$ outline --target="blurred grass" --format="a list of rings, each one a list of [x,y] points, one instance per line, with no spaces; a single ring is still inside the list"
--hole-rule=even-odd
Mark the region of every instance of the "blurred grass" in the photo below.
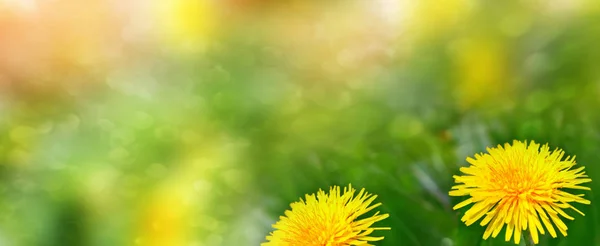
[[[465,158],[493,146],[517,139],[541,142],[564,149],[568,155],[574,155],[593,180],[600,179],[600,169],[594,165],[599,140],[600,74],[596,68],[600,58],[598,19],[600,15],[593,1],[563,9],[528,1],[482,2],[447,1],[438,5],[428,0],[416,5],[401,23],[384,22],[374,29],[373,13],[366,11],[367,3],[340,5],[310,2],[293,4],[253,3],[232,12],[250,12],[220,24],[219,31],[206,36],[204,27],[185,26],[175,35],[121,44],[123,55],[100,65],[64,61],[50,55],[48,63],[62,63],[70,72],[38,70],[33,65],[24,71],[6,68],[0,87],[0,245],[258,245],[281,214],[298,198],[333,185],[353,185],[378,195],[382,211],[391,215],[380,224],[392,227],[378,245],[509,245],[501,238],[482,241],[483,228],[476,225],[467,227],[459,221],[464,209],[454,211],[450,208],[460,200],[447,195],[459,167],[466,164]],[[569,236],[556,239],[543,236],[540,245],[600,245],[598,197],[593,195],[600,187],[595,181],[586,195],[593,203],[589,206],[576,206],[587,215],[568,222]],[[220,13],[219,22],[234,14]],[[89,54],[102,53],[93,46]]]

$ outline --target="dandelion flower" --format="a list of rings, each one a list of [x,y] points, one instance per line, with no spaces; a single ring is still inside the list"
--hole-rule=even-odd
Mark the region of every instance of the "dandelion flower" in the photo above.
[[[287,210],[277,223],[273,225],[276,230],[266,237],[268,242],[262,244],[262,246],[337,246],[360,245],[372,245],[368,242],[383,240],[383,237],[368,236],[375,230],[387,230],[391,228],[372,227],[373,224],[388,217],[388,214],[381,214],[377,211],[374,215],[363,217],[368,212],[381,205],[381,203],[372,204],[377,196],[366,193],[363,188],[355,197],[355,191],[350,184],[341,194],[339,186],[331,187],[328,195],[320,189],[317,195],[306,195],[306,199],[291,204],[291,210]]]
[[[506,143],[504,147],[488,148],[486,154],[476,154],[474,159],[470,157],[466,159],[471,165],[460,169],[466,176],[453,176],[457,185],[448,193],[452,196],[471,196],[468,199],[454,206],[455,210],[473,203],[471,208],[467,210],[461,220],[468,226],[483,218],[479,225],[487,227],[482,238],[496,237],[506,224],[505,240],[509,241],[514,233],[514,243],[519,244],[523,231],[535,244],[539,243],[538,232],[544,234],[546,229],[553,238],[558,237],[553,225],[563,236],[567,236],[567,227],[561,218],[574,219],[563,210],[572,209],[584,216],[584,214],[569,203],[573,202],[591,204],[580,194],[574,195],[562,189],[570,189],[591,190],[581,184],[592,181],[585,174],[584,167],[572,169],[575,164],[575,157],[563,159],[564,152],[559,149],[551,151],[547,144],[541,147],[533,141],[529,144],[515,140],[512,145]]]

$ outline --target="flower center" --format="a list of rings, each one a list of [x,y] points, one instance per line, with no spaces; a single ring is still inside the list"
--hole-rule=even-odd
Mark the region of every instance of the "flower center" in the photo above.
[[[527,183],[519,183],[515,186],[504,185],[503,189],[502,189],[505,194],[510,197],[517,197],[523,199],[530,197],[533,192],[536,189]]]

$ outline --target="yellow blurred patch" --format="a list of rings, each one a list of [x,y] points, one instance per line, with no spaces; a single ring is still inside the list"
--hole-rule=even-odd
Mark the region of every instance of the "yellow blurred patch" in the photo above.
[[[470,9],[470,3],[466,0],[444,0],[440,1],[434,0],[426,0],[422,1],[417,1],[415,6],[408,21],[408,33],[415,34],[419,37],[426,38],[431,38],[437,36],[451,28],[456,27],[462,18],[464,18]]]
[[[580,11],[584,13],[591,14],[595,15],[600,14],[600,4],[598,4],[598,1],[594,0],[582,0],[581,8],[579,8]]]
[[[217,9],[213,1],[205,0],[171,0],[169,1],[157,1],[156,8],[158,20],[158,32],[167,43],[178,46],[179,48],[195,50],[202,49],[210,39],[214,36],[217,22],[216,17]]]
[[[144,223],[143,231],[144,237],[138,239],[137,242],[139,245],[158,246],[172,246],[185,245],[187,242],[187,225],[186,221],[189,216],[187,214],[187,206],[184,205],[183,200],[180,194],[178,194],[177,189],[171,189],[170,192],[165,192],[156,196],[149,204]]]
[[[472,106],[485,100],[491,100],[503,94],[507,91],[507,52],[504,44],[496,39],[477,38],[459,41],[455,44],[454,57],[455,70],[458,82],[457,87],[457,92],[460,106],[464,109]]]
[[[222,234],[221,228],[212,225],[216,223],[203,221],[203,219],[212,218],[212,213],[221,208],[213,194],[218,190],[231,189],[244,193],[248,184],[246,175],[237,168],[240,151],[246,146],[244,142],[232,139],[218,133],[208,133],[201,131],[204,137],[200,142],[192,141],[182,151],[186,153],[182,156],[181,163],[172,163],[173,169],[168,176],[149,193],[146,199],[141,203],[142,211],[136,245],[151,246],[173,246],[190,245],[194,242],[201,242],[206,239],[206,233],[218,235]],[[185,130],[183,137],[192,133],[192,130]],[[218,182],[221,186],[217,186],[214,182]]]

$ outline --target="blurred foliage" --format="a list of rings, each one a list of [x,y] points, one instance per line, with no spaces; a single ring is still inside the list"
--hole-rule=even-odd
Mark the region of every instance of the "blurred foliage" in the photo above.
[[[595,165],[600,138],[600,87],[599,4],[594,1],[347,1],[224,1],[220,3],[184,0],[156,2],[135,1],[117,4],[99,0],[90,1],[96,9],[61,1],[56,5],[38,3],[35,7],[19,7],[12,11],[0,0],[0,11],[0,72],[0,245],[259,245],[289,204],[305,194],[334,185],[353,185],[378,195],[384,212],[392,216],[380,223],[393,229],[379,233],[387,238],[377,245],[510,245],[501,238],[482,241],[483,228],[460,223],[461,211],[451,211],[459,199],[447,197],[453,178],[466,157],[514,139],[533,140],[564,149],[568,155],[574,155],[593,180],[600,180],[600,168]],[[540,245],[600,245],[600,199],[592,194],[600,189],[597,181],[586,194],[593,203],[589,206],[576,206],[587,215],[568,222],[569,236],[555,239],[543,235]]]

